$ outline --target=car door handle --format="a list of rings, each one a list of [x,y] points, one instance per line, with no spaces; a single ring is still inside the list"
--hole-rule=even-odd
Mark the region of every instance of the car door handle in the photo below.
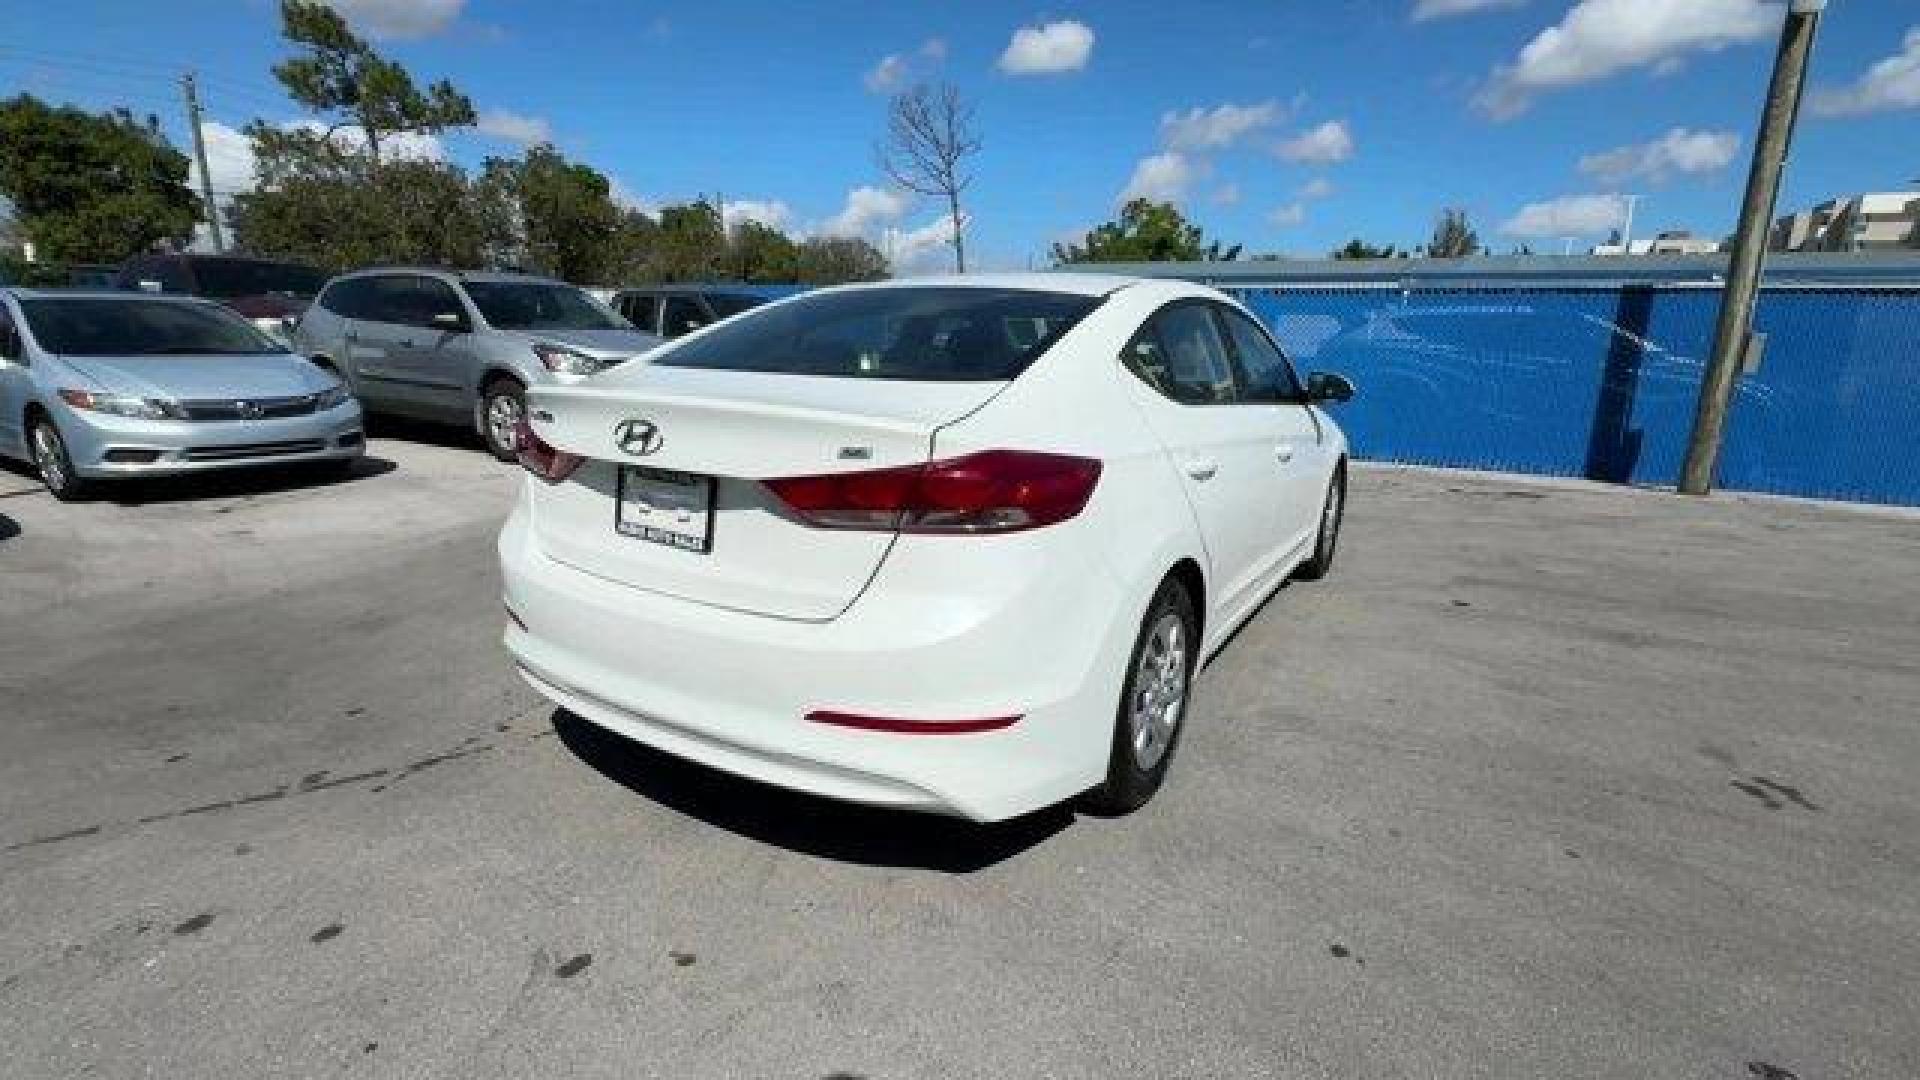
[[[1295,447],[1291,444],[1280,444],[1275,447],[1275,454],[1277,459],[1282,463],[1288,463],[1294,458],[1296,451]]]
[[[1218,466],[1216,462],[1205,459],[1197,459],[1186,462],[1184,467],[1187,474],[1195,480],[1204,482],[1213,478],[1218,473]]]

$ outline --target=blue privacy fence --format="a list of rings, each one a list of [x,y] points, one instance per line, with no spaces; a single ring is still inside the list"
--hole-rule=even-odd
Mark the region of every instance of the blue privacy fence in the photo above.
[[[1358,455],[1370,459],[1581,477],[1616,482],[1669,485],[1678,477],[1705,362],[1710,353],[1721,291],[1714,287],[1676,283],[1363,283],[1345,286],[1220,281],[1270,324],[1302,369],[1337,370],[1353,378],[1361,394],[1339,413]],[[1920,506],[1920,289],[1882,284],[1768,287],[1761,296],[1756,329],[1769,336],[1761,367],[1740,380],[1720,463],[1719,483],[1731,489]]]

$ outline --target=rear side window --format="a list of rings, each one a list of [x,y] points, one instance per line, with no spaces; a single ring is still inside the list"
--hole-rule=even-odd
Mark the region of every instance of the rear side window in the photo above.
[[[1161,394],[1182,404],[1203,405],[1231,403],[1238,400],[1237,388],[1225,343],[1213,315],[1204,304],[1189,301],[1166,308],[1148,320],[1121,358],[1128,369]]]
[[[1102,302],[1102,298],[1031,290],[927,286],[820,292],[744,313],[667,352],[653,362],[661,366],[771,372],[830,377],[932,382],[1005,381],[1016,378],[1055,342]]]
[[[665,299],[663,307],[664,333],[666,337],[671,338],[682,336],[700,328],[710,321],[697,300],[689,296],[670,296]]]

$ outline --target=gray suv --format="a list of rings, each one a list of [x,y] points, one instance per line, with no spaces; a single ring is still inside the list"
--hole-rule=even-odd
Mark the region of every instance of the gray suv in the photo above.
[[[562,282],[519,274],[468,272],[412,267],[367,269],[332,279],[292,331],[295,350],[341,376],[367,411],[474,425],[494,455],[508,461],[515,456],[514,429],[524,415],[527,386],[573,382],[632,359],[662,343],[658,336],[642,333],[582,290]]]

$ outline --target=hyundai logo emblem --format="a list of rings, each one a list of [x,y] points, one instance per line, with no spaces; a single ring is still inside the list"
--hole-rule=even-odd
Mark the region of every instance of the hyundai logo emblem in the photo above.
[[[243,419],[258,419],[264,416],[264,408],[253,401],[237,400],[233,402],[234,411]]]
[[[620,422],[614,429],[616,443],[621,451],[633,456],[647,456],[658,452],[664,446],[664,440],[655,424],[649,420],[630,418]]]

